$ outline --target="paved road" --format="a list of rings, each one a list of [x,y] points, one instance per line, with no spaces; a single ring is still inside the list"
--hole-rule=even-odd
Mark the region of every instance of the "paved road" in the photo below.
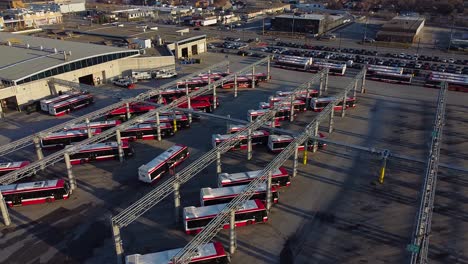
[[[280,202],[273,210],[268,223],[238,229],[239,249],[233,257],[233,263],[279,263],[280,255],[287,240],[296,263],[402,263],[413,222],[418,191],[421,183],[422,167],[390,160],[385,186],[375,185],[379,162],[367,156],[331,146],[326,150],[310,156],[309,164],[299,166],[300,175],[293,180],[292,186],[281,191]],[[11,209],[14,226],[1,228],[0,263],[114,263],[114,252],[107,217],[123,209],[153,188],[136,181],[136,168],[175,143],[187,144],[191,150],[191,162],[210,149],[210,134],[225,132],[226,122],[204,120],[162,142],[140,141],[134,144],[137,155],[123,164],[112,161],[73,167],[79,187],[70,200],[41,205]],[[348,112],[344,119],[336,118],[336,130],[329,138],[350,143],[388,148],[399,153],[424,158],[429,138],[437,91],[420,87],[392,85],[367,81],[368,93],[358,97],[358,106]],[[436,200],[436,207],[442,209],[434,215],[434,226],[438,228],[431,238],[431,263],[455,263],[453,256],[458,257],[458,262],[464,263],[466,259],[466,220],[464,214],[466,186],[465,175],[451,175],[443,171],[441,200]],[[126,254],[153,252],[182,246],[192,238],[184,234],[181,225],[174,224],[172,201],[167,199],[122,231]],[[247,109],[257,108],[258,101],[263,101],[276,90],[290,90],[306,80],[311,74],[272,69],[273,80],[253,91],[242,91],[236,100],[230,92],[220,95],[222,105],[216,113],[244,119]],[[450,93],[448,102],[447,142],[443,147],[444,161],[466,166],[466,93]],[[232,152],[223,156],[223,171],[232,172],[260,169],[275,157],[262,147],[254,147],[254,160],[246,161],[246,152]],[[197,205],[199,188],[216,185],[215,167],[210,166],[182,187],[182,206]],[[291,124],[285,123],[287,129],[299,131],[317,114],[308,112],[300,115],[298,120]],[[351,80],[346,77],[330,77],[331,94]],[[65,177],[64,165],[59,164],[47,170],[46,176]],[[232,70],[238,69],[254,59],[229,55],[234,62]],[[205,65],[192,65],[188,67],[201,67],[222,59],[219,54],[208,54],[203,57]],[[222,231],[217,239],[226,242],[227,232]],[[23,116],[17,115],[17,125],[30,126],[20,121]]]

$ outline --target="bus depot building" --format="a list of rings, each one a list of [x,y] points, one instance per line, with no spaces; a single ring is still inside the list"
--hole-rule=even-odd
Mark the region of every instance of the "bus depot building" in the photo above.
[[[174,65],[174,56],[142,56],[140,50],[99,45],[20,35],[14,35],[10,33],[0,32],[0,54],[2,54],[0,62],[0,114],[8,110],[20,110],[21,106],[60,92],[54,90],[55,88],[49,86],[48,81],[51,77],[73,82],[91,85],[100,85],[122,75],[122,72],[131,70],[152,69],[167,66]],[[66,91],[67,87],[60,87],[60,91]]]

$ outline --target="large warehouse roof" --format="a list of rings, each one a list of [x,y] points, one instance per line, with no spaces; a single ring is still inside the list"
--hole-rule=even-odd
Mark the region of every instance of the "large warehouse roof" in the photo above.
[[[35,37],[13,34],[4,32],[0,32],[0,52],[1,56],[0,63],[0,80],[16,81],[43,71],[78,60],[109,54],[122,53],[131,51],[134,55],[134,50],[106,46],[44,38]],[[66,56],[62,53],[66,51]]]

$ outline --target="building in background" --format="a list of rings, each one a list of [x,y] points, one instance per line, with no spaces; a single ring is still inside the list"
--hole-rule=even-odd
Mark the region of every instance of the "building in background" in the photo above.
[[[411,43],[416,42],[424,27],[425,22],[425,18],[420,16],[398,16],[384,24],[380,31],[378,32],[376,37],[378,41],[394,42]]]
[[[43,11],[37,11],[26,9],[11,9],[3,11],[3,23],[4,31],[19,31],[27,29],[39,28],[40,26],[58,24],[62,23],[62,16],[61,12]]]
[[[293,32],[303,33],[310,34],[323,34],[328,31],[345,23],[346,21],[345,17],[341,15],[303,14],[299,15],[291,14],[283,14],[285,15],[280,15],[271,20],[272,29],[280,31]]]
[[[12,9],[21,8],[25,8],[25,6],[22,0],[0,0],[0,10],[5,9]]]

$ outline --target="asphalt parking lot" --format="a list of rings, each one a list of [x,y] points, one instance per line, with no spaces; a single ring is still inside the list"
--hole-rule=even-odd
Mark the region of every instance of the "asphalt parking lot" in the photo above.
[[[379,169],[378,160],[365,154],[338,147],[329,146],[326,150],[310,155],[308,165],[299,165],[299,176],[293,179],[290,187],[281,191],[279,204],[274,207],[268,223],[238,228],[238,250],[232,259],[233,263],[280,263],[280,256],[291,255],[300,263],[402,263],[406,256],[405,246],[409,243],[424,169],[422,165],[389,160],[385,185],[375,185]],[[185,166],[211,148],[211,134],[225,132],[227,122],[203,119],[187,130],[181,130],[175,136],[161,141],[135,141],[136,156],[120,164],[114,161],[83,165],[72,167],[79,185],[69,201],[10,209],[13,225],[1,228],[0,263],[114,263],[115,257],[108,216],[116,214],[153,188],[138,181],[136,174],[137,168],[175,143],[185,144],[191,149],[191,157],[180,166]],[[424,159],[427,151],[437,97],[437,90],[419,87],[395,85],[367,81],[367,94],[358,94],[358,107],[348,110],[345,119],[335,118],[335,131],[329,139],[371,147],[387,148],[398,153]],[[430,248],[431,263],[467,263],[465,234],[467,230],[466,205],[466,175],[441,170]],[[172,199],[168,198],[122,231],[125,254],[146,253],[184,246],[192,238],[184,233],[181,224],[174,224]],[[288,71],[272,68],[272,80],[268,83],[262,83],[256,90],[243,90],[235,100],[231,91],[220,93],[221,106],[215,113],[245,120],[248,109],[256,109],[258,104],[276,91],[292,89],[309,79],[312,74]],[[443,162],[467,167],[466,94],[450,92],[448,98],[446,130],[441,154]],[[29,131],[37,131],[61,121],[38,113],[27,115],[20,113],[9,117],[7,127],[0,129],[1,143],[27,135]],[[254,159],[247,161],[245,151],[230,152],[222,156],[223,172],[233,172],[260,169],[273,159],[273,155],[267,152],[265,147],[254,147]],[[216,186],[215,166],[209,166],[181,188],[182,206],[198,205],[200,187]],[[313,119],[316,113],[307,112],[299,115],[295,123],[283,122],[285,129],[299,131]],[[225,59],[223,54],[207,54],[202,65],[183,65],[185,73]],[[350,81],[350,77],[330,77],[330,93],[336,92]],[[38,177],[67,176],[63,164],[56,164]],[[229,56],[232,63],[231,70],[239,69],[256,58]],[[113,100],[102,97],[93,107],[80,110],[84,113],[108,104]],[[228,238],[226,230],[217,235],[219,240],[226,242]],[[157,84],[147,83],[138,89],[149,89]],[[26,150],[15,155],[33,155]],[[321,124],[321,131],[326,131],[326,124]],[[258,72],[263,71],[263,67],[257,67]],[[285,165],[291,169],[291,161]]]

